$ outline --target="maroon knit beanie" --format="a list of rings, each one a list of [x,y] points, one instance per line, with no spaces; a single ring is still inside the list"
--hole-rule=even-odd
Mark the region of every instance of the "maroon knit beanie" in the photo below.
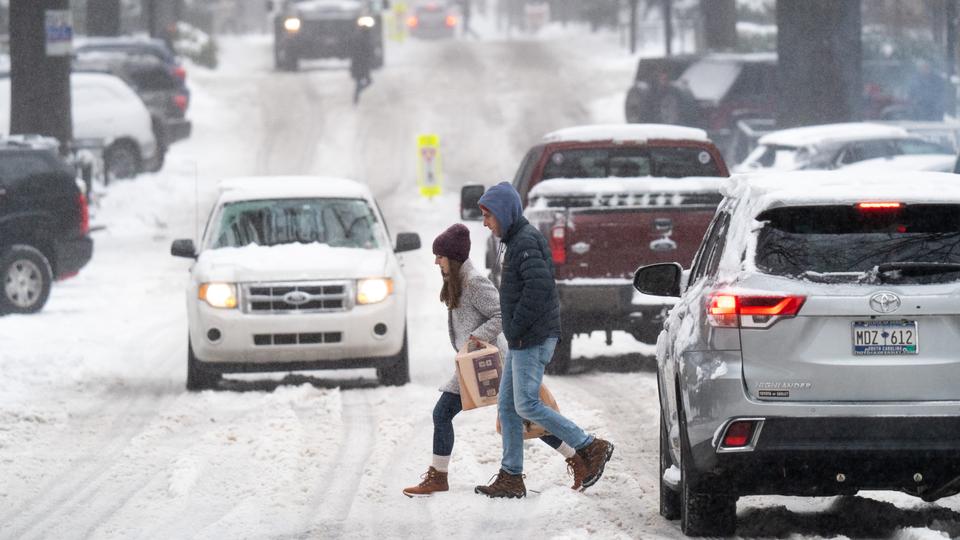
[[[462,263],[469,257],[470,247],[470,233],[468,228],[462,224],[457,224],[452,225],[438,236],[433,243],[433,253]]]

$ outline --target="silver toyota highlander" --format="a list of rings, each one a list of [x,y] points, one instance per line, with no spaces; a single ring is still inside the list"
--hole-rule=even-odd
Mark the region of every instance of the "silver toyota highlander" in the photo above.
[[[931,501],[960,492],[960,177],[941,173],[876,174],[839,171],[778,173],[730,178],[723,188],[724,197],[689,271],[672,262],[638,268],[634,283],[640,294],[680,297],[659,335],[657,350],[660,406],[660,513],[669,519],[680,519],[683,532],[691,536],[732,534],[736,527],[736,503],[738,496],[768,494],[819,496],[856,493],[860,489],[899,490]]]

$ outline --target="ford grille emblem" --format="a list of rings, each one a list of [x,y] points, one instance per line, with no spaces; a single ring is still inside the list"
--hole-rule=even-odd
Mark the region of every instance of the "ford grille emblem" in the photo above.
[[[292,291],[287,293],[283,296],[283,300],[287,303],[291,305],[298,306],[302,305],[310,301],[310,295],[304,292],[300,291]]]
[[[871,296],[869,302],[871,308],[875,311],[881,313],[891,313],[899,309],[901,302],[900,298],[895,294],[888,292],[880,292]]]

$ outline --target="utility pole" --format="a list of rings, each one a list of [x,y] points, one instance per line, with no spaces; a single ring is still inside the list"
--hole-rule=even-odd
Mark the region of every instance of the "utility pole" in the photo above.
[[[151,37],[162,39],[172,48],[173,31],[176,23],[179,10],[179,3],[175,0],[142,0],[142,4],[146,26]]]
[[[703,22],[705,48],[710,51],[729,51],[734,49],[737,43],[736,20],[736,0],[700,0],[700,10]]]
[[[10,134],[39,134],[56,138],[61,142],[61,153],[67,153],[72,139],[71,95],[70,90],[72,23],[69,0],[11,0],[9,6],[11,97]]]
[[[948,114],[952,116],[956,116],[957,104],[957,99],[955,87],[952,83],[956,71],[958,36],[957,37],[958,13],[957,0],[946,0],[946,27],[945,60],[944,65],[947,82],[946,86],[948,90],[946,102],[946,109]]]
[[[665,35],[665,56],[672,56],[673,25],[672,20],[672,0],[663,0],[663,12]]]
[[[630,9],[629,20],[630,27],[629,31],[630,51],[631,55],[636,53],[638,34],[637,36],[638,17],[638,6],[639,0],[630,0]]]
[[[87,28],[87,34],[94,36],[118,36],[120,33],[121,22],[120,11],[121,5],[119,0],[87,0],[86,14]]]

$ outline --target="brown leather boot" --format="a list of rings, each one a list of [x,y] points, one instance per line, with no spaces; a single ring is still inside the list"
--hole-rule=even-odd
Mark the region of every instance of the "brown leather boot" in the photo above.
[[[584,448],[577,450],[577,454],[581,456],[586,465],[586,472],[582,482],[581,492],[595,484],[603,474],[605,465],[612,455],[614,448],[613,444],[599,438],[595,438],[592,442]]]
[[[429,496],[436,492],[444,492],[449,490],[447,478],[447,472],[441,472],[430,466],[427,472],[420,477],[423,479],[419,485],[405,488],[402,493],[409,497],[420,497]]]
[[[487,486],[480,485],[475,487],[475,493],[487,495],[492,498],[520,498],[525,497],[526,491],[522,474],[512,475],[501,469],[492,483]]]
[[[585,461],[580,455],[575,453],[572,457],[566,459],[568,473],[574,477],[574,482],[571,489],[576,490],[580,489],[584,478],[587,472],[587,466]]]

